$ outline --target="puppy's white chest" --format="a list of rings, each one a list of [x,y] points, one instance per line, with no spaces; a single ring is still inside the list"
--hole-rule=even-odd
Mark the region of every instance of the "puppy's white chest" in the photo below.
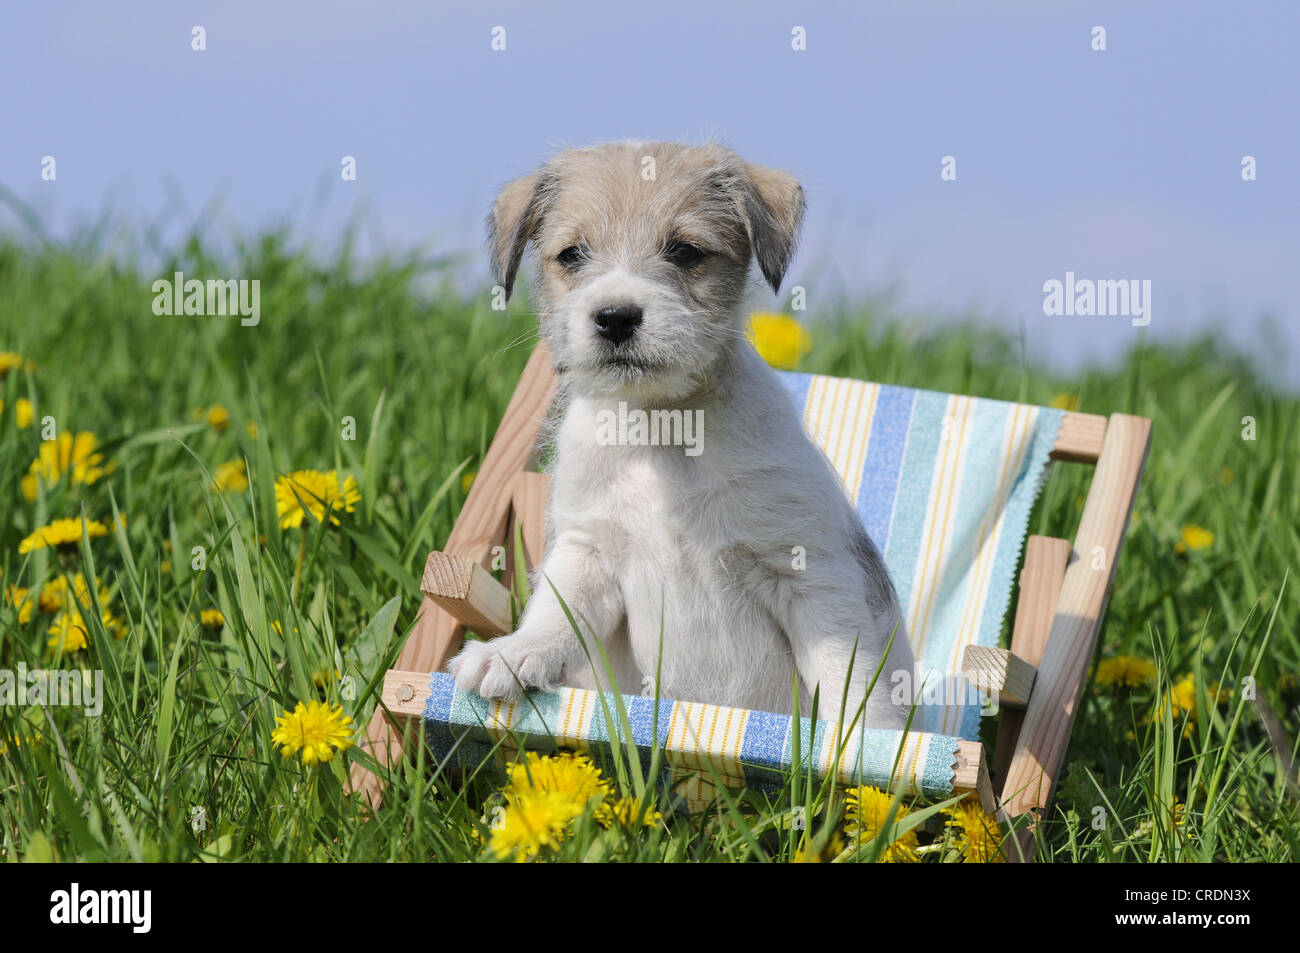
[[[619,587],[625,608],[627,647],[638,683],[660,670],[660,694],[667,697],[769,709],[788,708],[793,663],[786,636],[752,596],[753,575],[742,556],[746,541],[736,537],[736,520],[724,518],[719,491],[702,462],[667,459],[670,448],[617,448],[577,472],[600,475],[558,488],[556,521],[580,521]]]

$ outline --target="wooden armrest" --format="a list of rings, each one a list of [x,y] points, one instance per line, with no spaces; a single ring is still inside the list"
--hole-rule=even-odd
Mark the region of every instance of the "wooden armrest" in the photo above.
[[[466,627],[481,635],[489,637],[510,633],[513,628],[510,592],[474,559],[436,551],[429,555],[420,589],[437,605]]]
[[[1023,708],[1027,705],[1037,673],[1036,667],[1009,651],[1001,648],[970,645],[965,648],[962,656],[961,669],[966,680],[980,691],[988,694],[997,693],[997,702],[1000,707]]]
[[[1063,420],[1050,456],[1054,460],[1095,464],[1099,458],[1104,441],[1107,425],[1107,418],[1100,415],[1075,412],[1068,412]]]

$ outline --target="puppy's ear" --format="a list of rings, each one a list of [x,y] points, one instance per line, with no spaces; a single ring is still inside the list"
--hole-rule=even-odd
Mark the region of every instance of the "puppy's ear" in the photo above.
[[[527,243],[534,235],[538,222],[543,176],[539,171],[514,180],[503,187],[496,200],[487,221],[492,269],[496,282],[504,288],[508,299],[512,290],[517,271]]]
[[[744,208],[750,243],[762,274],[775,292],[779,292],[780,286],[793,255],[806,204],[802,187],[794,177],[786,172],[746,163],[745,168],[748,180],[745,191]]]

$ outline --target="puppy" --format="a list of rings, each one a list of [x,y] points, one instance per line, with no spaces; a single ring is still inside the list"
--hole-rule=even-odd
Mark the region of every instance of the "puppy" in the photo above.
[[[535,249],[539,327],[561,379],[545,556],[517,632],[488,642],[470,642],[449,665],[460,687],[490,697],[517,698],[524,688],[584,687],[647,693],[657,686],[660,697],[791,713],[796,671],[804,710],[819,687],[824,718],[845,702],[851,719],[864,701],[867,725],[902,727],[909,707],[889,700],[893,673],[912,674],[913,661],[896,595],[884,566],[826,457],[804,434],[799,414],[781,382],[746,338],[741,304],[753,258],[772,289],[778,291],[793,251],[805,204],[802,187],[787,173],[752,165],[720,145],[623,142],[561,152],[538,171],[505,186],[488,219],[496,280],[508,295],[527,244]],[[657,445],[634,427],[610,428],[611,419],[631,420],[636,410],[666,422]],[[695,428],[693,448],[669,432],[678,418]],[[578,623],[587,648],[574,632],[564,606]]]

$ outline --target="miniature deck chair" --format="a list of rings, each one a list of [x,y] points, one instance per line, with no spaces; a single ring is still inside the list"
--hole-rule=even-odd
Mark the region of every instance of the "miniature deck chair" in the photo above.
[[[460,746],[468,752],[519,733],[589,750],[624,742],[622,724],[640,747],[658,744],[671,764],[735,783],[755,783],[789,765],[793,744],[805,765],[845,783],[868,783],[934,798],[973,794],[1013,832],[1003,847],[1013,859],[1031,859],[1038,822],[1049,808],[1105,610],[1149,444],[1150,420],[1122,414],[1094,415],[805,374],[781,374],[804,417],[805,429],[830,458],[886,563],[899,595],[917,663],[915,688],[922,700],[909,732],[860,729],[845,739],[838,724],[675,701],[624,696],[625,719],[609,723],[609,695],[566,689],[515,706],[459,692],[441,668],[459,649],[466,627],[487,638],[511,631],[510,592],[487,570],[492,551],[520,531],[530,566],[541,559],[547,479],[534,471],[536,436],[556,386],[548,355],[540,345],[530,358],[444,551],[431,553],[423,578],[423,612],[393,671],[388,672],[366,743],[381,763],[390,764],[409,735],[420,732],[438,755]],[[1074,541],[1025,535],[1029,516],[1051,460],[1093,464],[1096,468]],[[992,760],[987,758],[978,733],[987,698],[995,698],[999,720]],[[1022,549],[1021,589],[1008,650],[997,645]],[[381,800],[381,780],[357,765],[351,781],[376,807]]]

